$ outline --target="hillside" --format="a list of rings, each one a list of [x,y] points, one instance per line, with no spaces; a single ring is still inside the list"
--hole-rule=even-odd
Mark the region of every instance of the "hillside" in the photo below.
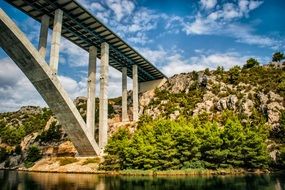
[[[285,71],[281,67],[267,66],[259,66],[247,69],[243,69],[235,67],[225,72],[220,66],[217,70],[213,71],[206,70],[201,72],[181,73],[170,78],[161,88],[157,89],[153,92],[146,93],[141,97],[142,113],[153,118],[161,117],[173,119],[177,119],[179,116],[188,117],[205,113],[211,118],[219,117],[224,110],[231,110],[235,113],[242,119],[249,122],[260,122],[264,121],[273,128],[280,126],[280,118],[281,114],[284,109],[285,85]]]
[[[285,151],[283,147],[285,131],[285,70],[281,64],[274,64],[266,66],[234,67],[227,71],[220,67],[213,71],[206,70],[198,72],[182,73],[169,78],[167,82],[159,88],[140,95],[140,122],[136,125],[137,130],[133,130],[135,126],[131,124],[118,130],[118,125],[112,124],[120,121],[121,97],[109,100],[109,107],[110,127],[113,135],[107,148],[108,155],[102,165],[102,169],[147,169],[156,168],[160,170],[171,169],[194,168],[198,167],[215,168],[214,164],[220,167],[262,167],[257,162],[265,163],[271,166],[283,167],[283,158]],[[1,150],[0,155],[1,167],[7,167],[32,166],[37,159],[48,156],[76,156],[76,151],[66,135],[59,125],[49,109],[27,106],[16,112],[6,113],[0,113]],[[229,160],[229,150],[238,152],[236,147],[249,152],[261,152],[253,155],[261,158],[249,163],[237,164],[232,164],[224,160]],[[128,142],[140,140],[142,147],[149,147],[154,156],[162,151],[173,152],[173,156],[147,158],[145,150],[130,155],[127,151],[139,151],[141,147],[131,147]],[[86,119],[86,98],[80,96],[74,102],[83,118]],[[202,143],[203,137],[202,133],[208,136],[214,135],[212,146],[217,142],[222,142],[209,150],[205,151],[202,145],[207,143]],[[230,132],[244,139],[235,139],[243,143],[230,148],[225,142],[233,139],[226,137]],[[154,133],[147,139],[140,139],[146,133],[145,128]],[[177,133],[181,136],[185,135],[185,139],[170,139]],[[156,141],[160,136],[164,134],[171,136],[161,136],[165,141]],[[160,147],[151,147],[156,143],[163,143]],[[183,142],[185,149],[176,149]],[[244,146],[251,143],[257,143],[251,147]],[[151,144],[145,143],[155,137]],[[233,162],[242,162],[236,157]],[[207,151],[214,151],[215,148],[220,151],[211,153]],[[129,96],[129,108],[132,101]],[[98,122],[98,110],[96,110],[96,116]],[[167,130],[162,133],[155,130]],[[145,158],[138,158],[137,154],[141,155]],[[149,163],[145,163],[145,159],[150,159]],[[205,156],[201,151],[208,152]],[[171,145],[170,141],[178,143]],[[185,151],[184,156],[179,153]],[[207,159],[212,156],[212,161]],[[126,150],[127,145],[131,148]],[[161,164],[162,160],[167,163]],[[195,151],[192,146],[197,147]],[[124,141],[125,137],[129,140]]]

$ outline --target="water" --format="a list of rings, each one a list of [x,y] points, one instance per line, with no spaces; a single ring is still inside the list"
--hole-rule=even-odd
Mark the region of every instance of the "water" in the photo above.
[[[285,174],[258,175],[236,176],[224,176],[202,177],[198,176],[194,177],[144,177],[110,176],[103,176],[92,174],[65,174],[43,173],[32,173],[12,171],[0,171],[0,189],[3,190],[92,190],[130,190],[134,189],[139,190],[184,190],[188,189],[195,190],[255,190],[253,189],[262,190],[285,190]]]

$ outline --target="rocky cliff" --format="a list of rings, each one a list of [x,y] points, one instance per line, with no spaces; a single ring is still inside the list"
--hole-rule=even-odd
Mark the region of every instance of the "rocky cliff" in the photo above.
[[[242,69],[238,67],[234,67],[228,71],[223,71],[221,67],[214,71],[207,70],[199,72],[183,73],[170,77],[168,81],[160,88],[143,94],[140,99],[141,110],[141,114],[149,115],[154,118],[161,117],[176,119],[181,116],[186,117],[192,116],[205,113],[209,115],[210,118],[217,117],[225,110],[230,110],[234,112],[244,119],[244,122],[251,122],[255,119],[265,120],[270,127],[275,128],[279,128],[281,116],[285,109],[284,92],[285,76],[285,72],[283,68],[269,66],[265,67],[260,66],[248,69]]]

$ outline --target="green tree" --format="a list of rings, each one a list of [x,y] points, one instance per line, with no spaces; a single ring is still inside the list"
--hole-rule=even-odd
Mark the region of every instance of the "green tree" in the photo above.
[[[255,59],[253,58],[251,58],[247,60],[245,66],[244,64],[243,69],[248,69],[254,67],[259,66],[260,63]]]
[[[163,170],[176,169],[199,168],[209,168],[213,169],[217,168],[230,167],[261,168],[266,167],[269,160],[265,142],[268,135],[263,124],[255,126],[249,125],[243,125],[238,118],[233,112],[225,112],[222,117],[225,117],[226,121],[222,118],[219,123],[210,121],[204,116],[200,118],[198,116],[185,119],[181,118],[176,121],[164,119],[147,120],[140,124],[132,136],[127,129],[121,129],[112,136],[106,148],[107,155],[101,168],[108,169],[124,169]]]
[[[280,62],[283,58],[284,60],[284,54],[281,52],[278,52],[274,53],[272,57],[272,61],[276,62]]]
[[[61,137],[62,133],[61,132],[61,126],[56,124],[58,123],[55,121],[53,122],[52,122],[48,130],[42,132],[40,136],[37,138],[41,141],[39,142],[44,142],[59,141]]]

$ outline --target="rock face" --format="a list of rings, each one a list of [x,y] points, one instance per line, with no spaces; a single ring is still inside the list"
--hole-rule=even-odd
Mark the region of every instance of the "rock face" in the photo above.
[[[19,112],[21,113],[34,115],[42,113],[42,109],[40,107],[36,106],[24,106],[20,108]]]
[[[174,120],[178,118],[181,114],[194,115],[200,114],[206,112],[212,115],[216,115],[219,114],[225,110],[230,110],[248,117],[251,117],[253,112],[258,112],[266,118],[268,124],[274,127],[278,127],[280,119],[281,112],[285,110],[284,97],[271,90],[269,91],[264,91],[257,85],[259,84],[254,85],[242,82],[234,85],[228,83],[221,79],[221,77],[212,73],[206,75],[205,72],[199,72],[197,73],[193,72],[191,73],[182,73],[178,75],[175,75],[168,80],[159,90],[162,94],[157,95],[155,91],[150,91],[143,94],[140,98],[141,109],[140,110],[141,114],[147,114],[154,118],[161,116],[163,117],[167,117]],[[199,95],[192,93],[199,91]],[[174,99],[169,99],[170,96]],[[192,105],[188,106],[184,104]]]
[[[73,144],[71,143],[73,142],[67,141],[65,142],[64,142],[58,146],[58,148],[57,155],[62,156],[74,156],[78,153],[77,152]]]

